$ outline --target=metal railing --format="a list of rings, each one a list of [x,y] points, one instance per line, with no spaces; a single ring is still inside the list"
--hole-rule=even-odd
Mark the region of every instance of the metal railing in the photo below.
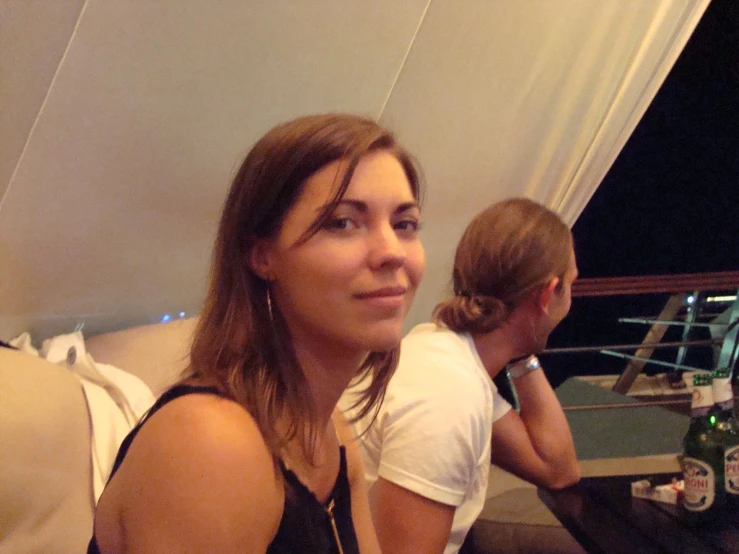
[[[658,317],[619,318],[619,322],[651,325],[642,343],[547,349],[546,353],[596,352],[629,360],[612,390],[625,394],[646,364],[650,363],[670,368],[668,378],[675,388],[682,385],[681,371],[705,371],[709,369],[687,366],[684,362],[688,347],[700,346],[720,346],[716,366],[733,368],[736,363],[739,325],[739,271],[622,277],[586,278],[576,280],[572,287],[572,298],[620,295],[634,295],[664,293],[671,294]],[[726,307],[720,313],[729,312],[727,322],[702,322],[696,321],[703,308],[710,304]],[[697,327],[705,327],[724,330],[723,336],[705,340],[688,340],[690,330]],[[675,363],[652,359],[654,351],[661,348],[678,348]],[[682,341],[662,342],[665,333],[670,326],[683,327]],[[732,294],[709,296],[708,291],[712,293],[731,290]],[[635,350],[635,354],[628,354],[622,351]]]

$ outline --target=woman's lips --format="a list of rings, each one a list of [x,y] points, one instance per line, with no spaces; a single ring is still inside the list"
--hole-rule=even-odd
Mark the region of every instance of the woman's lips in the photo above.
[[[391,287],[385,287],[362,293],[357,294],[355,297],[369,305],[380,308],[398,308],[404,306],[405,298],[406,288],[401,286],[395,286]]]

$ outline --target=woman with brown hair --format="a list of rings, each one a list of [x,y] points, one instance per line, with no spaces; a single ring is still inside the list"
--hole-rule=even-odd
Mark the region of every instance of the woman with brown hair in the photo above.
[[[399,366],[388,387],[381,409],[367,432],[368,419],[355,423],[356,432],[362,433],[362,453],[365,461],[373,519],[384,554],[458,553],[468,531],[483,507],[491,462],[537,485],[558,488],[575,483],[580,475],[571,434],[562,409],[534,354],[544,349],[549,334],[570,309],[570,289],[577,272],[570,231],[555,213],[528,199],[512,199],[492,205],[474,218],[458,244],[453,271],[454,296],[436,306],[433,323],[418,325],[403,339]],[[515,385],[521,410],[518,414],[499,394],[491,379],[507,368]],[[349,392],[341,402],[352,415],[354,396]]]
[[[99,503],[89,552],[379,553],[370,516],[361,462],[352,430],[335,412],[336,403],[352,377],[363,374],[371,384],[362,396],[362,414],[373,413],[396,366],[403,323],[426,264],[419,238],[419,175],[412,159],[388,131],[369,120],[350,115],[335,114],[299,118],[272,129],[251,149],[231,186],[218,229],[209,291],[192,346],[190,368],[185,379],[163,395],[141,425],[123,442],[111,479]]]

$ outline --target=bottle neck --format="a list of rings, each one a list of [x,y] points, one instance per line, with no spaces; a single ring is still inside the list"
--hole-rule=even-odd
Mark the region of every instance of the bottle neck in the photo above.
[[[717,402],[716,405],[719,411],[723,413],[732,414],[733,414],[733,399],[723,402]]]

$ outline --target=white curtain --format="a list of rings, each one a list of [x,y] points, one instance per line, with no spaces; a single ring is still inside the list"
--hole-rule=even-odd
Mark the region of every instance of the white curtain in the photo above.
[[[709,0],[498,0],[494,2],[431,0],[414,41],[379,119],[398,131],[421,160],[429,179],[429,216],[469,211],[501,197],[525,194],[557,210],[569,224],[574,223],[660,87],[708,5]]]
[[[28,1],[9,3],[0,20],[0,74],[11,76],[0,85],[0,105],[13,118],[0,118],[0,190],[0,336],[14,336],[27,329],[46,336],[70,332],[83,321],[88,334],[158,320],[166,313],[195,313],[202,300],[214,230],[231,173],[251,143],[270,126],[303,113],[347,110],[375,117],[392,128],[421,162],[429,183],[424,212],[428,269],[408,324],[427,319],[435,303],[446,294],[454,248],[465,225],[483,207],[504,197],[527,195],[555,209],[572,225],[595,190],[658,89],[708,4],[707,0],[316,0],[311,2],[222,0],[208,3],[197,0],[126,1],[74,0],[55,3]]]
[[[617,13],[604,11],[604,17],[597,22],[599,29],[593,28],[591,37],[600,33],[605,39],[593,53],[594,67],[600,66],[600,76],[596,77],[598,70],[589,71],[589,67],[577,67],[571,82],[573,90],[562,93],[561,97],[571,94],[582,99],[582,105],[588,107],[582,118],[582,125],[570,156],[561,165],[559,182],[547,198],[548,203],[559,212],[567,222],[574,223],[613,163],[664,81],[708,5],[709,0],[664,0],[647,2],[625,2]],[[609,33],[615,26],[632,32]],[[549,135],[549,142],[557,141],[557,129]],[[596,91],[590,99],[587,92],[592,85]],[[578,73],[583,81],[578,81]]]
[[[506,197],[528,196],[557,211],[570,226],[574,223],[617,156],[663,82],[708,5],[708,0],[589,0],[465,2],[466,9],[459,10],[457,2],[432,0],[380,119],[398,131],[402,139],[419,158],[428,178],[428,194],[424,211],[428,224],[423,236],[427,249],[431,249],[427,273],[408,325],[427,319],[434,304],[447,294],[454,249],[465,225],[474,214],[489,204]]]

